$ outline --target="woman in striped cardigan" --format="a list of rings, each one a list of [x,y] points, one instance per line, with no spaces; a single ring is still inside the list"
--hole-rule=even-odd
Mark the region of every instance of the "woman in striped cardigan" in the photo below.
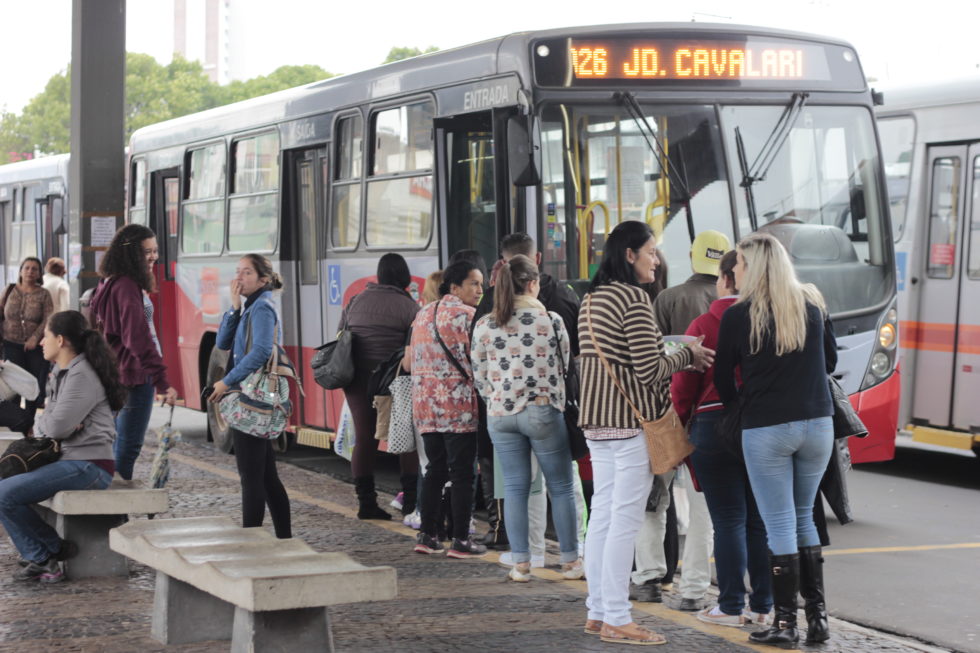
[[[654,282],[657,264],[654,235],[647,224],[636,221],[623,221],[611,232],[605,244],[602,262],[591,284],[579,316],[581,376],[581,423],[588,441],[592,461],[595,489],[586,544],[586,576],[589,588],[586,634],[598,634],[603,641],[646,645],[665,644],[666,638],[631,621],[628,589],[635,536],[644,517],[645,504],[653,479],[642,429],[633,406],[646,421],[662,417],[670,406],[669,387],[671,375],[689,366],[701,370],[713,363],[713,352],[696,343],[667,357],[648,295],[639,285]]]

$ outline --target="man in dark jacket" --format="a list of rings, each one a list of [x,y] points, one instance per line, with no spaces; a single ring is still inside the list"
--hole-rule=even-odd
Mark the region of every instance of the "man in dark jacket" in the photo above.
[[[485,407],[481,399],[478,438],[479,461],[484,493],[487,503],[489,531],[482,541],[490,548],[504,547],[507,543],[503,514],[503,499],[494,499],[493,472],[493,449],[486,427]],[[569,336],[569,345],[573,358],[579,354],[579,344],[577,325],[580,300],[576,293],[566,284],[558,281],[549,275],[541,273],[539,278],[540,288],[538,298],[548,311],[553,311],[562,318]],[[527,233],[517,232],[504,237],[500,246],[501,261],[505,262],[515,255],[525,255],[540,267],[541,257],[532,238]],[[494,289],[492,285],[484,293],[471,324],[471,330],[481,316],[493,311]],[[491,272],[491,281],[495,276]]]

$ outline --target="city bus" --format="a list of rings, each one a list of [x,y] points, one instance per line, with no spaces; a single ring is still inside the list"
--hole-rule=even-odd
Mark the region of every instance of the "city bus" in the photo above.
[[[980,84],[976,78],[889,89],[884,94],[884,104],[876,109],[891,205],[892,231],[895,242],[901,339],[900,368],[905,379],[901,394],[899,425],[915,441],[980,455],[980,316],[980,123]]]
[[[302,369],[305,395],[298,399],[290,440],[327,448],[342,411],[343,394],[314,385],[308,364],[317,346],[334,338],[344,305],[373,278],[379,256],[393,250],[405,256],[414,275],[411,292],[418,294],[424,278],[460,249],[476,249],[492,264],[501,238],[514,231],[530,232],[543,256],[543,270],[582,291],[597,267],[608,232],[622,220],[643,220],[653,227],[673,285],[689,276],[692,237],[706,228],[724,232],[733,240],[762,228],[784,242],[802,279],[816,283],[826,297],[841,349],[836,374],[872,434],[850,444],[855,462],[886,460],[893,457],[899,393],[895,264],[886,190],[873,115],[873,98],[853,47],[835,39],[765,28],[689,23],[654,23],[570,28],[519,33],[386,65],[142,128],[130,140],[126,220],[151,226],[160,241],[158,328],[171,379],[191,408],[204,409],[199,391],[220,374],[226,360],[213,345],[236,262],[244,252],[264,252],[286,279],[280,303],[286,349]],[[211,437],[227,451],[231,440],[209,418]]]

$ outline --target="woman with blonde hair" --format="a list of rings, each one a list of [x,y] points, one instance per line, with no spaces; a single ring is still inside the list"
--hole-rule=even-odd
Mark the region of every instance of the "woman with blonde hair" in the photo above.
[[[796,621],[798,592],[804,597],[808,627],[806,643],[824,642],[829,638],[824,592],[820,541],[813,519],[813,504],[833,447],[833,405],[826,376],[834,370],[837,360],[836,342],[823,298],[816,286],[799,282],[786,250],[772,235],[757,233],[744,238],[737,246],[736,285],[741,293],[738,301],[724,312],[720,326],[714,380],[719,396],[728,409],[740,405],[743,453],[752,489],[767,531],[775,615],[772,627],[750,634],[750,641],[780,646],[795,645],[799,639]],[[740,369],[741,388],[736,388],[736,367]]]

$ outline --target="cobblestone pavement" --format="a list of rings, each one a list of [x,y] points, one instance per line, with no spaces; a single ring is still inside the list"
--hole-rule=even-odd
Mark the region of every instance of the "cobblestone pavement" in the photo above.
[[[352,486],[320,474],[280,463],[280,473],[291,498],[294,534],[319,551],[343,551],[365,565],[393,565],[398,573],[399,595],[397,600],[330,608],[336,650],[367,653],[385,649],[401,652],[493,651],[562,652],[620,651],[624,648],[581,633],[585,618],[585,582],[562,580],[556,570],[557,556],[549,554],[551,569],[535,570],[536,578],[526,585],[506,581],[506,569],[496,564],[495,553],[481,560],[461,561],[412,553],[413,532],[397,523],[357,521]],[[129,578],[93,579],[50,585],[14,581],[17,553],[5,537],[0,545],[0,650],[21,652],[68,651],[127,653],[228,651],[228,642],[217,641],[166,647],[149,637],[155,573],[132,562]],[[201,444],[184,443],[172,457],[173,466],[168,487],[171,491],[171,512],[157,518],[222,515],[240,519],[239,486],[233,458]],[[748,644],[745,630],[701,624],[692,615],[669,608],[680,599],[667,594],[666,604],[635,604],[635,620],[664,634],[669,642],[657,651],[710,652],[775,650]],[[939,650],[833,620],[831,643],[811,649],[829,653],[861,651],[909,652]],[[154,449],[149,440],[137,467],[137,478],[148,478]]]

